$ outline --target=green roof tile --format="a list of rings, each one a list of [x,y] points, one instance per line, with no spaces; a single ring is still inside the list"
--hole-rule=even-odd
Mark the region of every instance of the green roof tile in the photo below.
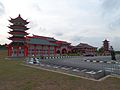
[[[43,39],[35,38],[29,38],[31,39],[27,42],[30,44],[38,44],[45,45],[49,45],[56,46],[56,44],[51,43],[48,41]]]

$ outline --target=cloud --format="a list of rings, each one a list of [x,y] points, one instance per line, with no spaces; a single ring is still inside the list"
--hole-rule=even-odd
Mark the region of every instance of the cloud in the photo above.
[[[119,40],[120,42],[120,37],[113,37],[112,39],[111,37],[110,45],[113,46],[113,47],[115,50],[119,50],[120,48],[120,44]]]
[[[5,24],[3,25],[5,26],[1,25],[0,29],[4,31],[0,33],[3,34],[9,30],[8,27],[6,30],[6,26],[10,24],[6,20],[9,19],[9,15],[11,17],[17,17],[17,16],[20,12],[22,16],[25,20],[27,18],[30,22],[28,26],[29,28],[28,33],[46,36],[53,36],[58,39],[68,41],[75,45],[75,44],[79,44],[81,42],[85,42],[91,44],[89,45],[97,46],[101,46],[102,44],[102,40],[103,40],[107,37],[111,42],[111,37],[119,37],[120,19],[120,0],[4,0],[2,4],[0,1],[0,17],[1,15],[4,17],[0,19],[0,24]],[[115,40],[116,39],[112,39],[113,44]],[[5,22],[7,23],[2,23]]]
[[[119,30],[120,26],[120,16],[119,18],[115,18],[111,23],[110,21],[109,28],[112,30]]]
[[[61,32],[58,32],[54,33],[56,37],[57,36],[60,37],[58,36],[63,36],[63,33]]]
[[[104,13],[110,13],[115,11],[116,12],[119,8],[120,10],[120,0],[101,0],[102,2],[102,6],[104,10]]]
[[[103,22],[107,24],[105,25],[111,30],[116,30],[120,28],[120,0],[101,0],[102,4],[101,2],[101,7],[102,9],[101,12],[102,10]]]
[[[102,45],[102,41],[104,40],[104,37],[94,37],[80,36],[73,36],[72,38],[71,36],[71,41],[72,41],[74,45],[78,45],[80,43],[87,43],[94,46],[99,47],[103,46]]]
[[[42,10],[39,5],[39,4],[34,3],[33,5],[32,3],[32,6],[34,9],[35,10],[38,12],[41,12]]]
[[[49,31],[46,30],[48,29],[44,27],[37,22],[37,20],[32,20],[29,24],[29,26],[27,26],[31,28],[27,31],[30,33],[38,35],[41,35]]]
[[[0,16],[4,14],[5,12],[5,8],[2,2],[0,2]]]
[[[82,41],[80,40],[84,37],[79,36],[75,36],[75,35],[71,37],[71,41],[79,41],[77,42]]]

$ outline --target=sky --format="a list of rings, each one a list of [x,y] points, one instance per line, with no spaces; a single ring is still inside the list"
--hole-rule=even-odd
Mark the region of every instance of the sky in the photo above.
[[[11,37],[8,33],[10,29],[6,26],[9,26],[10,24],[9,20],[11,16],[11,18],[15,18],[20,14],[23,19],[28,19],[26,20],[30,22],[27,27],[31,28],[26,32],[31,33],[28,35],[36,34],[34,35],[47,36],[54,37],[55,39],[67,41],[71,43],[73,44],[71,45],[76,45],[80,43],[87,43],[96,47],[100,48],[103,44],[102,41],[106,39],[110,41],[110,45],[116,50],[120,50],[120,4],[120,0],[0,0],[0,44],[8,43],[12,42],[6,38]]]

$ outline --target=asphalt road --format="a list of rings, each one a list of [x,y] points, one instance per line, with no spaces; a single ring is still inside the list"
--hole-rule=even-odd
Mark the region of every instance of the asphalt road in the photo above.
[[[111,63],[100,63],[88,62],[83,61],[87,59],[90,60],[95,60],[106,61],[110,61],[111,62],[111,57],[109,56],[97,56],[95,57],[82,57],[68,58],[57,59],[53,59],[43,60],[42,63],[54,65],[62,66],[66,66],[78,68],[83,68],[95,70],[103,70],[108,71],[114,74],[119,74],[120,76],[120,64],[119,60],[120,62],[120,56],[116,56],[117,60],[117,62],[119,62],[119,63],[115,64]]]

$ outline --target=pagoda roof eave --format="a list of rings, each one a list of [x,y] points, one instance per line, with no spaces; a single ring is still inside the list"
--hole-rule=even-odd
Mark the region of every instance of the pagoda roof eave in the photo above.
[[[21,26],[11,25],[6,27],[9,27],[7,28],[14,29],[18,29],[16,28],[26,30],[31,29],[26,27],[27,26]]]
[[[19,22],[17,21],[22,22],[25,24],[25,25],[29,23],[28,21],[23,19],[20,14],[19,14],[17,18],[11,18],[11,16],[9,22],[14,23],[15,22]]]
[[[17,22],[18,22],[18,20],[13,19],[9,20],[8,21],[12,23]],[[30,22],[24,21],[20,21],[26,25]]]

